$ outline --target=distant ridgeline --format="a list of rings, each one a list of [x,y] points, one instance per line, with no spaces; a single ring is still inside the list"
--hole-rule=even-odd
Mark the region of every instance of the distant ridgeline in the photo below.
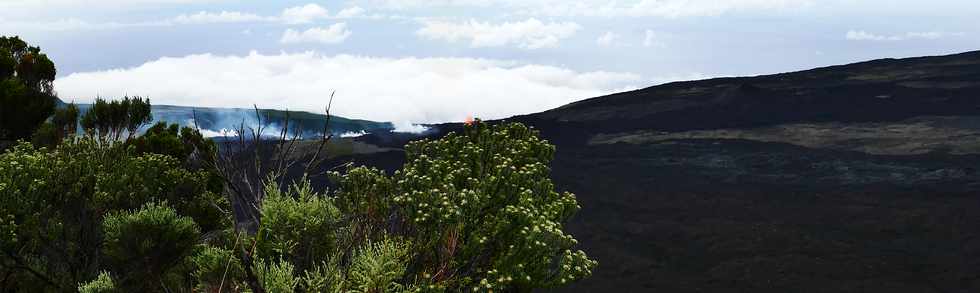
[[[260,124],[253,109],[229,108],[208,108],[160,105],[152,105],[153,125],[160,121],[192,127],[199,127],[205,136],[213,137],[226,135],[235,136],[235,132],[244,122],[246,129],[255,128]],[[350,119],[337,116],[331,116],[329,126],[330,132],[336,136],[353,135],[376,132],[385,132],[394,131],[393,123]],[[326,115],[320,114],[315,114],[307,112],[288,111],[290,135],[297,130],[302,131],[303,137],[308,138],[317,137],[323,130]],[[287,111],[259,109],[262,124],[265,128],[262,136],[279,136]],[[91,104],[78,104],[80,112],[84,113],[90,108]],[[59,107],[64,106],[64,103],[59,103]]]

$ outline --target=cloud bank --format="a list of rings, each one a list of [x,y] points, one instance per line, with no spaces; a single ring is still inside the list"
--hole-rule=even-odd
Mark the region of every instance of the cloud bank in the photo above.
[[[352,33],[351,31],[347,29],[346,23],[340,22],[324,28],[316,27],[308,29],[304,31],[298,31],[291,29],[286,30],[280,40],[280,42],[285,44],[298,43],[310,43],[333,44],[344,42]]]
[[[248,107],[255,103],[258,107],[321,112],[332,90],[338,91],[333,108],[335,113],[341,116],[393,122],[400,124],[460,121],[469,116],[491,119],[542,111],[583,99],[634,88],[648,83],[635,74],[598,71],[594,72],[579,72],[564,68],[488,59],[456,58],[381,58],[345,55],[325,56],[310,52],[290,54],[266,55],[253,52],[245,56],[193,55],[176,58],[162,58],[136,67],[93,72],[75,73],[55,81],[56,89],[62,99],[90,103],[96,96],[119,97],[127,94],[147,96],[156,104],[210,107]]]
[[[367,11],[359,6],[355,6],[353,7],[346,8],[338,12],[335,16],[337,18],[353,18],[361,16]]]
[[[181,24],[195,24],[218,23],[258,22],[261,21],[270,21],[272,18],[263,17],[255,14],[232,11],[211,12],[201,11],[193,14],[182,14],[170,20],[174,23]],[[164,25],[166,22],[162,22]]]
[[[901,41],[919,39],[932,40],[955,36],[961,36],[965,35],[964,33],[954,32],[909,32],[904,34],[894,35],[882,35],[871,33],[861,30],[850,30],[845,35],[846,40],[859,41]]]
[[[407,9],[433,7],[501,7],[510,9],[518,14],[542,16],[586,16],[609,17],[664,17],[669,18],[715,16],[733,12],[752,11],[771,11],[791,9],[810,6],[816,1],[810,0],[641,0],[631,1],[585,0],[572,1],[564,0],[376,0],[380,7],[391,9]]]
[[[600,46],[605,47],[609,47],[614,45],[620,36],[612,32],[605,32],[605,33],[601,35],[597,38],[596,43]]]
[[[172,17],[163,19],[133,22],[94,22],[72,17],[46,21],[24,20],[9,20],[4,17],[3,0],[0,0],[0,22],[3,26],[0,31],[7,29],[14,31],[25,30],[59,31],[78,30],[101,30],[140,27],[167,27],[179,25],[194,25],[232,23],[276,23],[286,25],[308,24],[327,19],[378,18],[382,15],[367,15],[365,9],[357,6],[345,8],[333,15],[325,8],[317,4],[309,4],[285,8],[279,14],[267,16],[249,12],[235,11],[200,11],[193,13],[185,13]],[[157,3],[152,1],[160,1],[159,3],[177,3],[182,0],[173,0],[166,2],[168,0],[145,0],[146,3]],[[63,3],[71,4],[76,3],[69,0],[64,0]],[[185,0],[190,2],[195,0]]]
[[[285,9],[282,13],[281,18],[282,21],[287,24],[295,24],[310,23],[317,19],[324,19],[329,17],[328,10],[320,5],[311,3],[302,6],[298,6]]]
[[[659,48],[666,47],[666,45],[661,39],[662,35],[652,30],[645,30],[645,35],[643,43],[643,47],[657,47]]]
[[[460,41],[469,42],[471,47],[498,47],[512,45],[525,49],[536,49],[557,47],[560,40],[570,37],[580,30],[581,26],[573,22],[554,22],[546,23],[533,18],[517,22],[506,22],[498,24],[473,20],[465,22],[453,22],[429,20],[424,22],[424,26],[415,33],[419,36],[433,40],[441,40],[453,43]]]

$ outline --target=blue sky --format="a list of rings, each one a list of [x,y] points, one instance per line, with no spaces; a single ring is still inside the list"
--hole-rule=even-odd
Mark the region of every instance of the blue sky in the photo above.
[[[946,54],[980,49],[979,2],[972,0],[559,0],[359,0],[349,1],[79,0],[0,0],[0,35],[18,35],[39,46],[53,58],[60,70],[55,88],[63,99],[87,103],[97,96],[145,95],[156,103],[195,106],[285,108],[312,111],[321,110],[330,91],[337,90],[336,114],[353,117],[407,123],[457,121],[468,116],[495,118],[540,111],[589,97],[671,81],[722,76],[766,74],[880,58]]]

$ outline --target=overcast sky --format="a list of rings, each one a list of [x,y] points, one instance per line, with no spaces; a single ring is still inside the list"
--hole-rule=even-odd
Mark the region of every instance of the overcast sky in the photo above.
[[[18,35],[47,52],[59,69],[56,90],[64,101],[88,102],[98,95],[115,98],[126,94],[148,96],[154,103],[194,106],[285,108],[312,111],[322,109],[330,92],[336,89],[335,113],[348,117],[414,123],[458,121],[468,116],[496,118],[541,111],[586,98],[673,81],[722,76],[768,74],[880,58],[946,54],[980,49],[979,0],[425,0],[281,1],[180,0],[0,0],[0,35]]]

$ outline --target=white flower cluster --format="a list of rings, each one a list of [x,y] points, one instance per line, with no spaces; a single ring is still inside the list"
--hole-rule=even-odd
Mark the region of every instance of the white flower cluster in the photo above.
[[[486,271],[469,286],[475,291],[506,291],[518,284],[530,287],[552,286],[580,279],[591,274],[596,262],[590,259],[582,252],[571,252],[577,241],[563,231],[562,223],[579,207],[575,197],[569,193],[558,194],[549,177],[550,170],[547,165],[553,157],[554,147],[539,139],[536,132],[516,123],[492,127],[477,122],[460,135],[451,134],[439,140],[414,142],[406,147],[408,161],[402,171],[395,173],[396,194],[392,199],[408,220],[420,231],[433,234],[424,237],[431,239],[446,239],[446,233],[464,233],[452,238],[459,239],[457,252],[480,252],[493,251]]]

